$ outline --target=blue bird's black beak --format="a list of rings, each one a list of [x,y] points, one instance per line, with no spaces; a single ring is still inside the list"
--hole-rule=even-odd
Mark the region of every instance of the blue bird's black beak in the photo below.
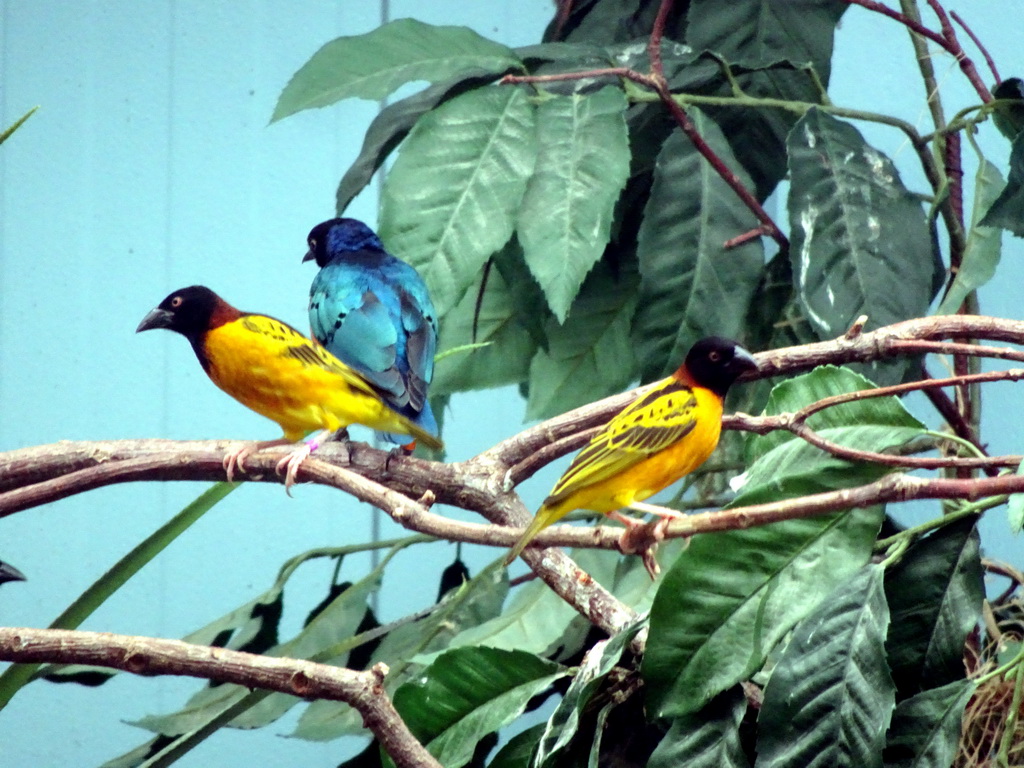
[[[311,247],[305,254],[302,259],[302,263],[314,260],[316,257]]]
[[[170,328],[174,316],[172,312],[157,307],[150,311],[142,320],[136,330],[136,333],[156,328]]]
[[[0,562],[0,583],[12,581],[25,581],[26,577],[17,569],[6,563]]]

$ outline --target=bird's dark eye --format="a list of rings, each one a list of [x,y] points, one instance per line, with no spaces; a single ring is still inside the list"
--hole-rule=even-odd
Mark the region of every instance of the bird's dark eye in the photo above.
[[[171,303],[172,308],[177,308],[181,306],[183,302],[182,296],[176,296],[172,298]]]
[[[721,359],[721,354],[717,351],[710,351],[708,357],[711,362],[717,362]]]

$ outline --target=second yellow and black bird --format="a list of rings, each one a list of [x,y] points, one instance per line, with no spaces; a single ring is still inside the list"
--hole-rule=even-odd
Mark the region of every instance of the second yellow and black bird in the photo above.
[[[736,342],[718,337],[708,337],[695,343],[679,368],[613,417],[574,458],[506,559],[509,564],[539,532],[574,510],[581,509],[608,514],[631,526],[635,522],[616,513],[627,508],[668,518],[681,516],[672,510],[644,503],[644,499],[662,490],[702,465],[716,448],[720,436],[723,401],[729,388],[742,373],[758,368],[752,355]]]
[[[434,449],[442,449],[441,441],[386,405],[379,390],[320,346],[286,323],[265,315],[239,311],[205,286],[191,286],[174,292],[144,317],[136,332],[162,327],[179,333],[188,339],[205,372],[218,387],[252,410],[279,424],[285,439],[251,444],[228,452],[223,463],[230,481],[235,469],[244,470],[244,458],[255,450],[301,440],[307,434],[318,429],[330,432],[358,423],[377,430],[409,434]],[[277,464],[277,472],[286,472],[286,488],[293,484],[299,465],[318,446],[314,438]]]

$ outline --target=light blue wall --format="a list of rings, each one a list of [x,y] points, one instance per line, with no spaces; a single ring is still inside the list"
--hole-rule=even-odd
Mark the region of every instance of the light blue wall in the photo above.
[[[36,103],[42,108],[0,151],[0,451],[69,438],[276,438],[276,427],[232,402],[209,384],[184,341],[170,334],[134,335],[140,317],[173,288],[204,282],[244,309],[266,311],[303,328],[311,267],[299,265],[308,228],[332,214],[336,182],[356,153],[376,104],[349,102],[266,125],[277,95],[294,71],[323,43],[339,35],[366,32],[382,22],[377,3],[314,2],[260,3],[158,2],[52,3],[1,1],[0,123],[6,126]],[[277,486],[244,486],[149,566],[83,628],[168,637],[180,636],[267,588],[283,559],[313,547],[365,540],[370,536],[370,512],[344,495],[301,486],[289,500]],[[0,521],[0,555],[28,573],[30,582],[0,589],[0,623],[44,626],[114,561],[202,490],[202,483],[111,487]],[[120,722],[179,707],[194,682],[123,677],[98,690],[37,684],[27,687],[0,716],[0,761],[7,766],[94,765],[143,741],[145,734]],[[840,60],[875,61],[876,71],[836,69],[836,101],[886,112],[905,105],[908,62],[893,57],[907,48],[900,29],[856,8],[844,20],[837,51]],[[389,14],[465,25],[514,46],[536,42],[551,11],[550,0],[480,2],[392,0]],[[340,747],[280,739],[292,718],[259,734],[222,732],[180,763],[184,766],[242,765],[259,753],[261,765],[334,766],[341,760]],[[518,430],[523,408],[513,390],[455,398],[446,433],[452,459],[465,458]],[[422,557],[450,560],[453,547],[439,544],[402,555],[381,602],[386,620],[420,607],[435,595],[409,590]],[[1019,66],[1018,45],[1001,0],[975,0],[964,11],[1004,67]],[[1002,270],[1013,277],[985,294],[985,309],[1020,317],[1017,240]],[[298,573],[289,600],[308,588],[311,603],[319,599],[328,570],[311,565]],[[940,79],[956,87],[963,105],[973,101],[949,59],[938,59]],[[997,452],[1020,450],[1020,441],[1012,429],[987,433]],[[888,152],[910,155],[887,131],[864,131]],[[371,190],[349,212],[373,222],[376,202]],[[534,479],[527,490],[538,498],[555,479],[552,469]],[[494,554],[469,548],[465,559],[477,567]],[[1005,143],[986,132],[994,156],[1006,157]],[[293,605],[287,620],[295,627],[309,607]],[[928,115],[919,110],[904,117],[924,127]],[[998,385],[989,394],[1010,397],[1010,385]]]

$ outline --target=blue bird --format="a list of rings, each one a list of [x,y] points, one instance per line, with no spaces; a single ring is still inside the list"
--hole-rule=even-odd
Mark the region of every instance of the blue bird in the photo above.
[[[387,252],[378,236],[361,221],[348,218],[335,218],[319,224],[310,231],[307,240],[309,249],[302,261],[315,260],[320,269],[310,288],[309,315],[312,334],[326,349],[367,378],[382,394],[389,406],[431,434],[438,434],[437,423],[427,398],[428,387],[432,378],[437,334],[436,314],[425,284],[415,269]],[[386,435],[390,442],[401,443],[404,436]]]

